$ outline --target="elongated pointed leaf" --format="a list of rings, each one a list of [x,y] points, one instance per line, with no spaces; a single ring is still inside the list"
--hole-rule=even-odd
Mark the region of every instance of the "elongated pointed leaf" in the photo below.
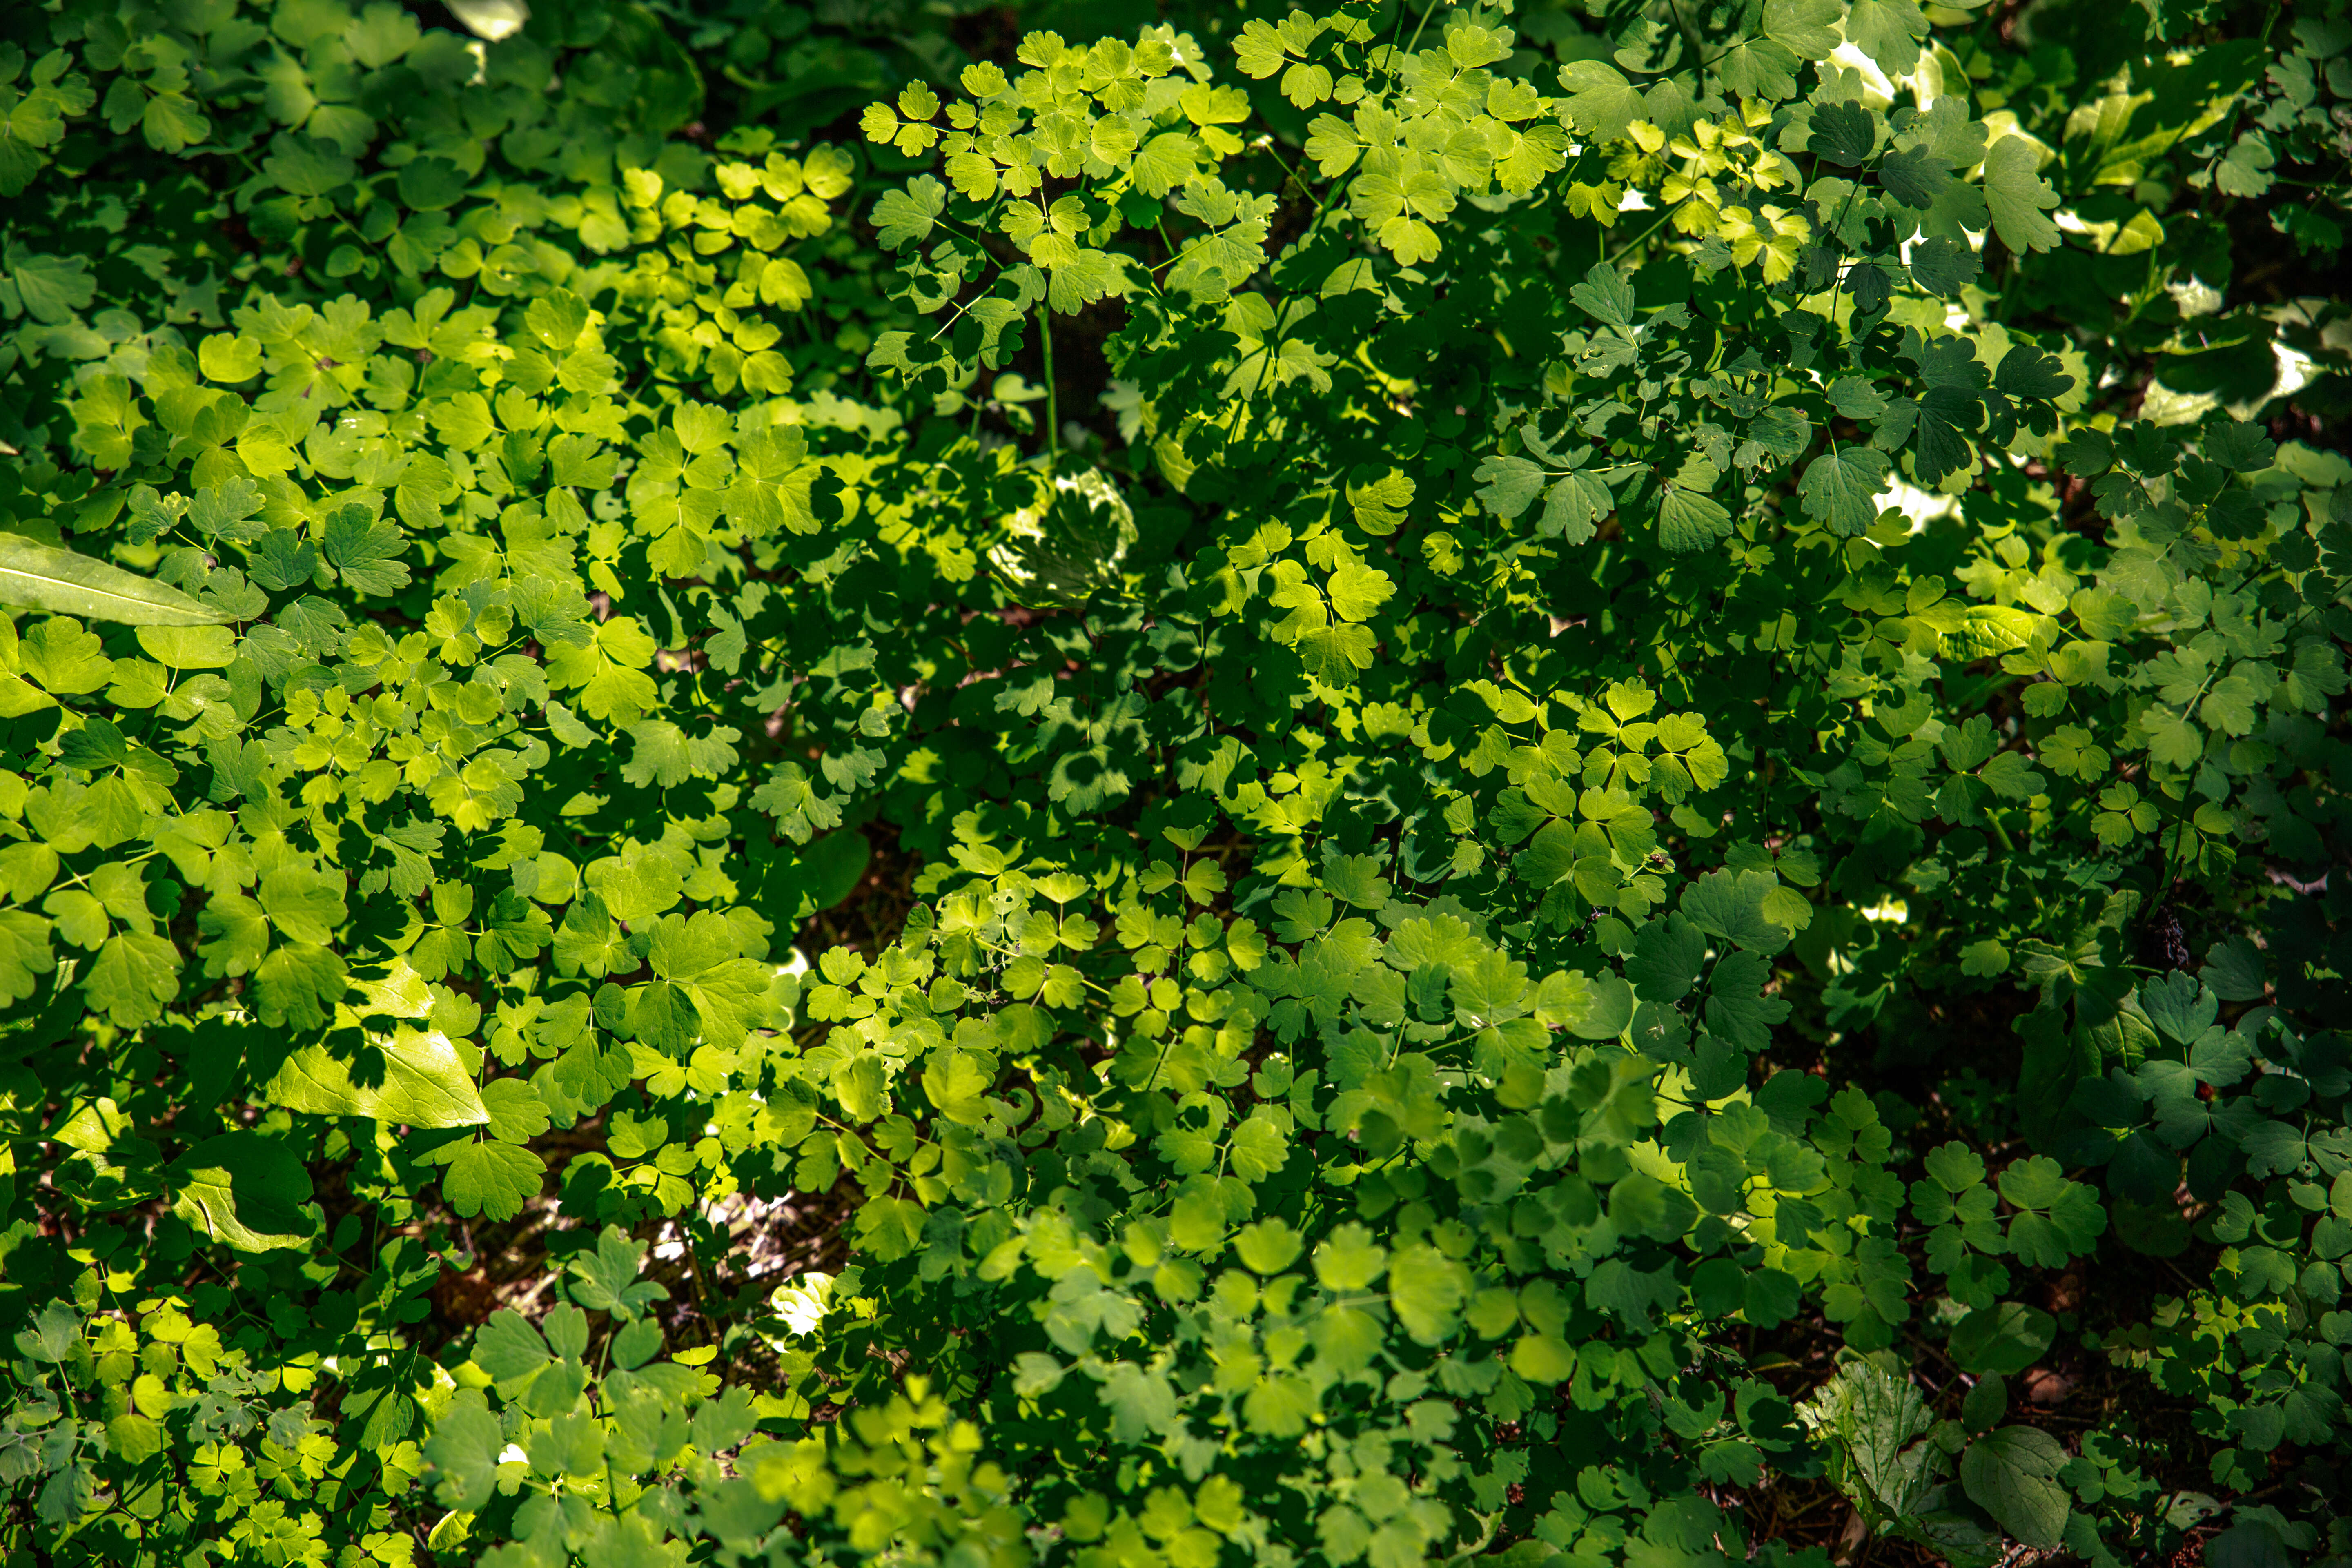
[[[83,617],[142,626],[205,626],[225,624],[228,617],[175,589],[75,552],[38,543],[17,535],[0,533],[0,602]]]
[[[349,1060],[320,1043],[296,1051],[278,1070],[266,1094],[270,1102],[315,1114],[366,1117],[423,1129],[487,1124],[489,1112],[448,1037],[439,1032],[400,1027],[391,1035],[370,1035],[361,1058]]]

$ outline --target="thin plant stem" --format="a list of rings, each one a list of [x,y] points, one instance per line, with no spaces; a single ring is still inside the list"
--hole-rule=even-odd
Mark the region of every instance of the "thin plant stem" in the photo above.
[[[1046,396],[1046,446],[1049,458],[1058,453],[1058,393],[1055,362],[1053,331],[1051,322],[1052,311],[1049,306],[1039,314]]]

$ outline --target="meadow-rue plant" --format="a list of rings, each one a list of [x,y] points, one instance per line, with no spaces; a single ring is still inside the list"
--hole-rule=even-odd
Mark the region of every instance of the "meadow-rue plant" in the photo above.
[[[2352,1561],[2348,813],[2352,504],[2342,253],[2352,134],[2352,19],[2331,5],[1605,0],[1148,7],[613,0],[30,0],[0,15],[0,1535],[12,1563],[1202,1568],[1700,1568],[1717,1563]]]

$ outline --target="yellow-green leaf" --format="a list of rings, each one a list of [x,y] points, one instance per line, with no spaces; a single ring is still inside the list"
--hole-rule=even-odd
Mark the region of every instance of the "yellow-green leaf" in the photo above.
[[[17,535],[0,533],[0,602],[137,626],[204,626],[223,625],[229,617],[172,588],[78,552],[37,543]]]

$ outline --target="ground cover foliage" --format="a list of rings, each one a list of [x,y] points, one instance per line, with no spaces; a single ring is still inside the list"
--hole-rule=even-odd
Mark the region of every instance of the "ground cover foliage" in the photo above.
[[[2352,1558],[2343,1354],[2352,1337],[2345,686],[2352,545],[2341,267],[2352,37],[2342,6],[1850,0],[1335,8],[732,4],[416,7],[341,0],[47,0],[0,16],[0,1037],[3,1531],[13,1563],[937,1563],[956,1568],[1630,1563],[2209,1560],[2240,1568]]]

